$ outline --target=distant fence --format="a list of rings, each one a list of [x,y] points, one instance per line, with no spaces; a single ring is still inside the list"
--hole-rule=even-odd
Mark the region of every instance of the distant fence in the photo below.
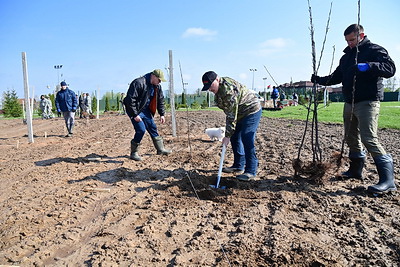
[[[399,92],[384,92],[384,97],[383,102],[399,101]],[[329,100],[333,102],[344,102],[343,95],[342,93],[330,93],[329,96]]]

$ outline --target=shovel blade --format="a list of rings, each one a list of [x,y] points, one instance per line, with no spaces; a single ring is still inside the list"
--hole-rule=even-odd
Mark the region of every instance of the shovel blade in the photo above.
[[[217,187],[216,185],[209,185],[211,188],[216,189],[225,189],[228,187],[224,186],[221,186]]]

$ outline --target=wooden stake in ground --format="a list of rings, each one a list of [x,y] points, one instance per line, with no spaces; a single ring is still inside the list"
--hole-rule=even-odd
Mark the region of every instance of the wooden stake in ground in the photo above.
[[[168,70],[169,78],[169,94],[170,104],[171,114],[172,132],[172,136],[175,137],[177,136],[176,131],[176,125],[175,106],[175,96],[174,92],[173,73],[173,63],[172,50],[169,50],[169,66]]]
[[[31,106],[29,100],[29,89],[28,76],[27,63],[26,56],[26,52],[22,52],[22,66],[23,70],[24,88],[25,105],[26,111],[26,115],[27,119],[26,120],[28,128],[28,139],[29,143],[34,143],[33,133],[32,120],[32,115]]]

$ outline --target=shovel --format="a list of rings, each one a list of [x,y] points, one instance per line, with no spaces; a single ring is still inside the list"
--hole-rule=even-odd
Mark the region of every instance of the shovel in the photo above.
[[[226,149],[226,145],[224,144],[223,143],[222,149],[220,161],[218,173],[216,185],[210,185],[210,187],[215,188],[227,189],[226,188],[226,186],[223,186],[219,187],[221,177],[222,173],[223,163],[225,156]]]

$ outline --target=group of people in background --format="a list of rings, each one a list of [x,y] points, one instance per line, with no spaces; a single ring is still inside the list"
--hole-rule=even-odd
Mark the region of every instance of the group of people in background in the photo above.
[[[278,87],[273,86],[273,89],[271,93],[271,98],[273,102],[273,107],[275,108],[279,108],[282,104],[282,102],[286,100],[286,95],[284,91],[282,89],[280,93],[280,88]],[[297,106],[298,104],[298,96],[296,92],[293,92],[292,97],[292,102],[294,106]],[[280,102],[279,104],[278,102],[278,98]]]
[[[92,101],[90,96],[89,93],[82,93],[79,97],[79,117],[82,118],[87,118],[90,113],[91,116],[92,112]]]

